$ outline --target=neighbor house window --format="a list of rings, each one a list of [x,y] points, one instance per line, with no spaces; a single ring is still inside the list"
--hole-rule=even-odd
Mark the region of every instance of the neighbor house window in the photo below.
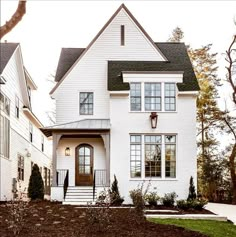
[[[16,95],[15,100],[15,114],[16,118],[19,118],[19,99]]]
[[[131,107],[131,111],[141,111],[141,83],[130,83],[130,99]]]
[[[131,178],[140,177],[141,177],[141,152],[142,154],[141,147],[141,136],[139,135],[131,135],[130,138],[130,166]]]
[[[124,46],[125,44],[125,26],[123,25],[121,25],[121,46]]]
[[[145,110],[148,111],[161,111],[161,83],[145,83]]]
[[[30,122],[29,124],[29,138],[30,142],[33,142],[33,126]]]
[[[165,175],[166,177],[175,178],[176,176],[176,136],[172,135],[166,135],[165,138]]]
[[[24,157],[22,155],[18,154],[18,179],[23,181],[24,179]]]
[[[41,151],[44,152],[44,137],[45,136],[41,135]]]
[[[145,137],[144,135],[145,141],[145,177],[161,177],[161,142],[162,140],[160,135],[146,135]]]
[[[175,87],[175,83],[165,83],[165,111],[175,111],[176,109],[176,96]]]
[[[0,116],[0,154],[4,156],[5,158],[9,158],[9,154],[10,136],[10,121],[5,117],[1,115]]]
[[[9,116],[10,114],[10,100],[2,93],[0,93],[0,109],[4,112]]]
[[[91,92],[80,92],[79,96],[80,110],[80,115],[92,115],[93,113],[93,93]]]

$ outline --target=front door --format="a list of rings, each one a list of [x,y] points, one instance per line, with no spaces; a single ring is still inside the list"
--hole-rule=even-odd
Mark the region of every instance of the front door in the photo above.
[[[76,149],[76,153],[75,151],[76,157],[75,156],[76,161],[75,163],[76,165],[76,185],[79,186],[89,186],[93,185],[93,147],[87,144],[80,144]]]

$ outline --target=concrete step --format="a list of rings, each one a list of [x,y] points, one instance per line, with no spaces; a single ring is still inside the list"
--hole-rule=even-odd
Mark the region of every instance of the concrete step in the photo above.
[[[93,195],[66,195],[65,199],[90,199],[88,200],[93,199]],[[96,195],[95,198],[96,200]]]
[[[69,186],[68,189],[71,190],[93,190],[93,186]]]
[[[94,205],[95,203],[96,202],[88,201],[73,201],[69,200],[71,201],[65,201],[64,200],[63,205]]]
[[[69,201],[72,202],[70,201],[77,202],[75,201],[82,202],[92,202],[93,200],[93,198],[65,198],[64,202],[65,201]]]
[[[68,189],[70,190],[67,189],[67,193],[93,193],[93,190],[82,190],[70,189],[72,190]],[[96,193],[96,190],[95,191]]]

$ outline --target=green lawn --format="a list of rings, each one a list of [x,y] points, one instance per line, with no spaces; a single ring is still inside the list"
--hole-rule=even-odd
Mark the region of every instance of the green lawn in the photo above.
[[[215,221],[205,220],[199,220],[179,219],[148,219],[151,221],[162,224],[170,224],[183,227],[191,230],[200,232],[205,234],[209,236],[210,237],[236,237],[236,225],[226,222]]]

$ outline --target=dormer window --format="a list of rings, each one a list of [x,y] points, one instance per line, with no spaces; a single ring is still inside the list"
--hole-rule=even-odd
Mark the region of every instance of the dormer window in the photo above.
[[[16,118],[19,118],[19,99],[16,95],[15,100],[15,114]]]
[[[120,31],[121,35],[121,46],[124,46],[125,44],[125,26],[123,25],[121,25],[121,33]]]

